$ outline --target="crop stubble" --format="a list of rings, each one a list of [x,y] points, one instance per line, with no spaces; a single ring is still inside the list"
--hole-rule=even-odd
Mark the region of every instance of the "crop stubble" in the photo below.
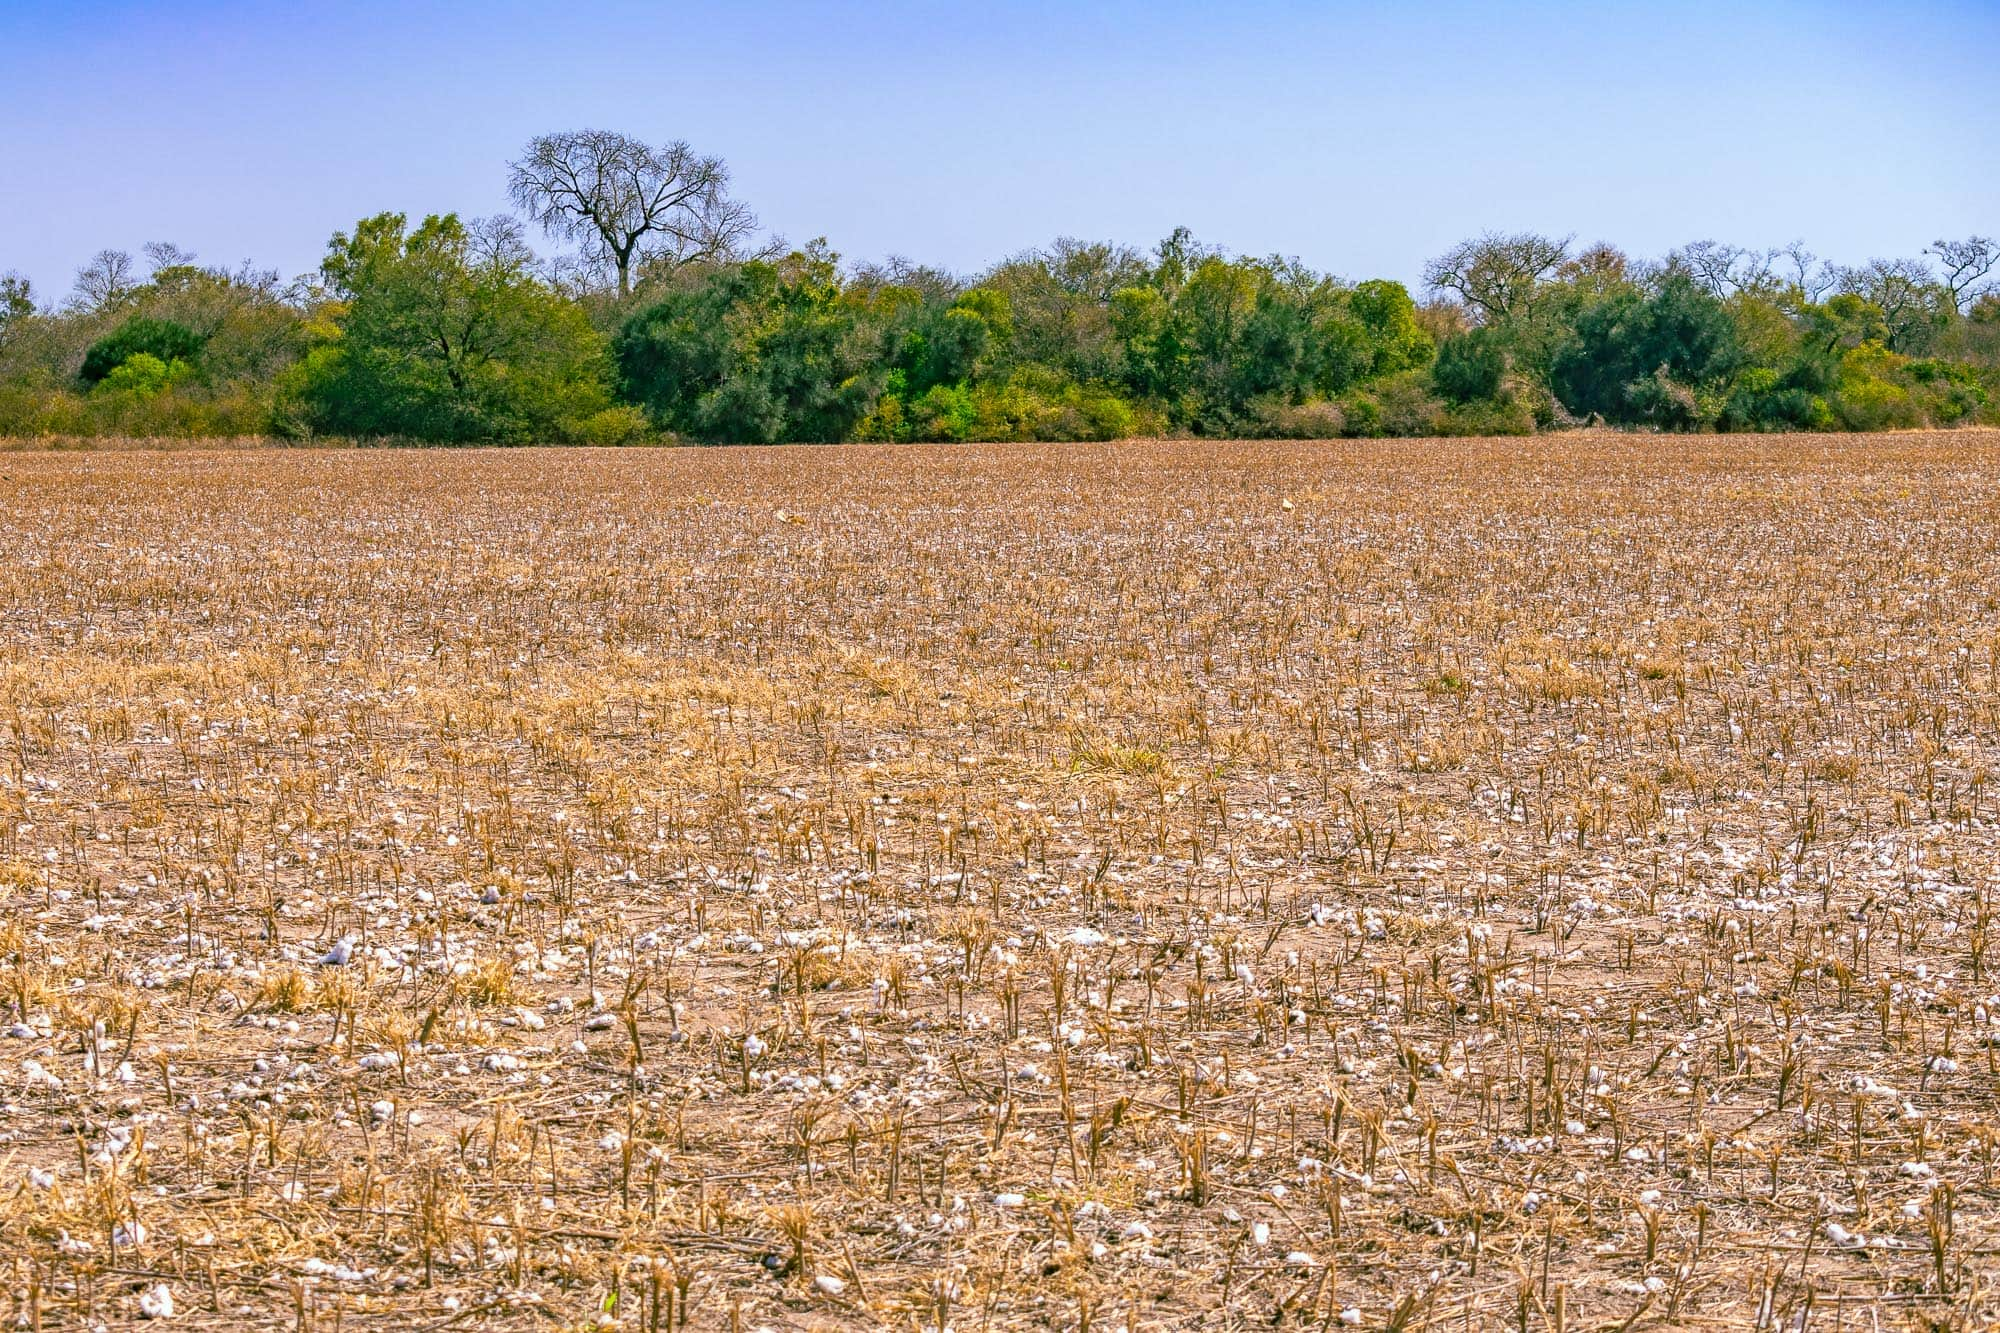
[[[2000,434],[663,451],[109,453],[0,459],[0,1025],[0,1253],[18,1318],[53,1328],[132,1319],[165,1286],[179,1323],[208,1326],[1038,1327],[1521,1327],[1979,1324],[1996,1316],[1995,830],[2000,817]]]

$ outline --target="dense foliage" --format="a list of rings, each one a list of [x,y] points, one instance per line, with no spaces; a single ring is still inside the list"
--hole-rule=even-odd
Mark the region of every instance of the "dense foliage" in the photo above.
[[[1983,238],[1937,243],[1921,257],[1837,269],[1795,246],[1763,253],[1702,241],[1653,262],[1537,235],[1482,235],[1427,264],[1423,300],[1393,280],[1343,281],[1287,259],[1232,256],[1177,231],[1151,251],[1064,240],[965,278],[902,262],[844,268],[821,241],[796,251],[747,247],[748,212],[720,191],[727,172],[679,144],[657,153],[611,135],[638,169],[690,184],[677,242],[644,247],[644,214],[598,234],[580,257],[538,262],[514,220],[377,214],[334,236],[318,273],[284,285],[271,273],[200,268],[174,246],[150,246],[151,276],[139,281],[130,256],[104,251],[79,273],[75,295],[58,308],[38,305],[25,279],[0,277],[0,434],[258,434],[390,437],[442,443],[621,442],[668,436],[715,443],[1110,439],[1145,434],[1248,436],[1499,434],[1589,422],[1661,430],[1863,430],[2000,421],[2000,247]],[[545,226],[566,237],[585,225],[547,201],[517,166],[516,188]]]
[[[279,407],[286,426],[343,435],[411,437],[447,443],[569,441],[630,434],[631,424],[610,400],[605,342],[581,309],[532,275],[527,249],[506,228],[469,229],[454,216],[431,216],[412,232],[402,214],[381,214],[335,236],[321,270],[328,295],[323,331],[281,381]]]

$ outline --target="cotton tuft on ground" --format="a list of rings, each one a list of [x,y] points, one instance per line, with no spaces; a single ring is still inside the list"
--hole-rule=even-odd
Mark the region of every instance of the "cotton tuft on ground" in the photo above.
[[[779,450],[13,454],[0,472],[0,1260],[19,1327],[960,1329],[1970,1327],[2000,1319],[1995,907],[2000,814],[2000,432],[1946,434]]]

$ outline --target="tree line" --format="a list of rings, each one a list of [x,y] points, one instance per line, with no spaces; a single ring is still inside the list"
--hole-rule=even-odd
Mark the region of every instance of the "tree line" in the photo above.
[[[619,444],[671,437],[710,443],[1110,439],[1151,434],[1294,437],[1517,433],[1592,422],[1665,430],[1865,430],[2000,421],[2000,244],[1986,237],[1936,241],[1920,255],[1842,268],[1795,244],[1766,252],[1703,240],[1651,260],[1541,234],[1482,234],[1429,261],[1420,293],[1391,280],[1344,281],[1285,258],[1235,256],[1178,230],[1151,249],[1064,239],[966,276],[900,260],[844,267],[822,240],[794,248],[764,237],[719,158],[602,130],[539,136],[509,168],[509,193],[521,217],[371,215],[333,236],[317,272],[287,282],[272,270],[208,267],[171,245],[95,256],[64,300],[45,304],[19,275],[0,276],[0,435],[383,437],[446,444],[557,442]],[[529,225],[568,248],[544,259],[530,248]]]

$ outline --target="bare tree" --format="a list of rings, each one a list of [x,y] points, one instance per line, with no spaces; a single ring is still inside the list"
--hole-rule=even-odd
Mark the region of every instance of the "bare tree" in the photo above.
[[[683,140],[657,147],[611,131],[583,130],[539,136],[529,143],[522,158],[511,164],[509,188],[512,199],[550,234],[581,243],[593,259],[615,271],[619,296],[629,295],[634,272],[644,265],[726,259],[755,231],[758,222],[747,206],[727,195],[729,172],[720,158],[698,154]]]
[[[1922,259],[1872,260],[1865,266],[1840,270],[1841,290],[1857,294],[1881,308],[1888,350],[1909,354],[1921,354],[1947,319],[1943,304],[1947,294]]]
[[[534,256],[519,220],[509,215],[501,214],[474,218],[467,226],[467,244],[468,256],[474,266],[490,270],[519,272],[527,269],[534,263]]]
[[[1629,257],[1608,242],[1599,241],[1586,247],[1559,265],[1555,272],[1557,279],[1599,297],[1603,296],[1636,277],[1635,267]]]
[[[1666,260],[1669,271],[1685,272],[1717,299],[1724,299],[1741,291],[1767,289],[1773,282],[1773,264],[1779,252],[1760,252],[1710,239],[1691,243],[1669,253]]]
[[[902,255],[891,255],[882,261],[861,263],[854,268],[849,284],[861,293],[870,295],[892,287],[910,288],[920,293],[926,301],[939,302],[948,301],[963,292],[968,284],[964,279],[943,269],[918,263]]]
[[[1456,294],[1483,322],[1506,319],[1527,312],[1536,302],[1547,279],[1568,256],[1572,237],[1556,239],[1530,233],[1507,235],[1490,232],[1463,243],[1425,265],[1423,277],[1430,289]]]
[[[92,312],[104,309],[130,293],[137,285],[132,257],[125,251],[107,249],[99,252],[84,266],[78,270],[70,302],[73,307]]]
[[[1963,314],[1992,285],[1984,280],[2000,263],[2000,247],[1992,238],[1973,236],[1961,241],[1937,240],[1923,252],[1937,259],[1943,271],[1942,281],[1955,310]]]
[[[149,264],[149,272],[156,277],[164,270],[193,267],[197,256],[172,242],[155,241],[147,243],[142,247]]]
[[[1804,304],[1816,304],[1840,283],[1840,273],[1831,263],[1822,261],[1799,240],[1794,240],[1787,245],[1773,250],[1769,257],[1775,269],[1781,259],[1787,262],[1789,286],[1795,287]]]

